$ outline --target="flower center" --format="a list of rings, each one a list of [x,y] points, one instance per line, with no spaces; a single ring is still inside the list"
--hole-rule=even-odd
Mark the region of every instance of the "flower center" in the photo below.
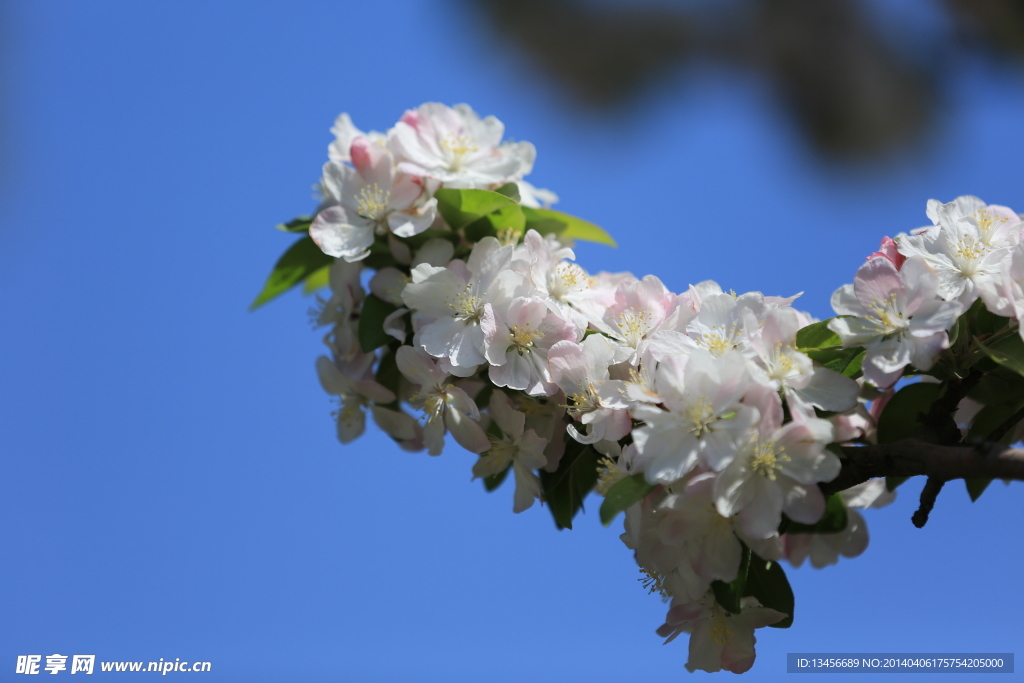
[[[342,401],[338,409],[331,414],[338,422],[350,429],[357,428],[363,417],[361,407],[364,402],[353,396],[347,396]]]
[[[976,274],[978,262],[988,251],[987,245],[980,241],[970,237],[965,237],[958,240],[952,245],[951,254],[956,260],[958,268],[963,276],[968,277]]]
[[[526,353],[529,353],[531,348],[535,345],[534,339],[541,338],[545,335],[538,330],[532,329],[529,322],[523,326],[513,325],[509,335],[509,346],[507,351],[515,350],[521,356]]]
[[[703,335],[703,340],[713,356],[720,356],[730,349],[732,345],[723,335],[716,331]]]
[[[652,327],[652,315],[646,311],[640,311],[630,308],[620,314],[616,322],[622,337],[631,347],[637,347],[642,339]]]
[[[356,197],[357,203],[357,211],[359,215],[368,220],[377,222],[382,220],[386,212],[388,203],[390,196],[390,191],[382,190],[376,182],[371,185],[364,186]]]
[[[572,293],[586,289],[589,285],[589,278],[584,270],[578,265],[574,263],[561,263],[556,268],[551,280],[549,288],[551,294],[554,298],[559,300]]]
[[[781,463],[791,461],[791,459],[773,439],[760,440],[756,443],[751,463],[751,467],[754,472],[766,477],[773,482],[777,479],[777,473],[781,468]]]
[[[698,438],[711,431],[710,426],[716,419],[714,413],[712,402],[705,396],[701,395],[687,404],[683,411],[682,417],[685,429]]]
[[[447,401],[447,392],[451,385],[447,385],[438,392],[429,394],[423,398],[423,409],[428,423],[442,418]]]
[[[596,489],[599,494],[603,496],[607,495],[610,488],[630,474],[626,470],[622,468],[610,456],[604,456],[598,463],[598,481],[596,485]]]
[[[463,158],[468,154],[477,152],[479,149],[473,137],[466,135],[457,135],[449,132],[444,137],[439,140],[439,147],[448,154],[450,158],[449,165],[449,170],[456,171],[461,168]]]
[[[671,597],[668,592],[665,583],[666,577],[662,574],[641,566],[640,571],[643,575],[639,580],[644,588],[647,589],[649,594],[657,593],[665,600]]]
[[[718,645],[723,646],[727,644],[734,633],[730,626],[728,621],[729,617],[725,610],[716,603],[712,608],[711,626],[709,634],[712,640]]]
[[[897,308],[897,294],[892,292],[883,300],[872,303],[869,307],[870,315],[869,319],[873,322],[878,329],[880,334],[885,335],[892,334],[901,330],[906,326],[906,324]]]
[[[471,294],[468,284],[465,289],[453,298],[446,301],[446,306],[453,311],[453,317],[457,320],[470,323],[478,323],[483,312],[483,302],[482,298]]]
[[[792,345],[779,341],[775,343],[774,352],[770,360],[767,364],[769,377],[780,382],[793,376],[799,374],[797,366],[792,355],[796,351]]]
[[[566,406],[567,411],[572,418],[578,419],[584,414],[594,411],[600,407],[600,400],[596,394],[596,390],[592,382],[585,379],[586,386],[583,391],[572,394],[567,397],[571,404]]]
[[[506,439],[500,439],[490,436],[491,448],[483,454],[478,466],[474,471],[478,476],[485,477],[493,476],[502,472],[511,464],[518,449],[514,443]]]

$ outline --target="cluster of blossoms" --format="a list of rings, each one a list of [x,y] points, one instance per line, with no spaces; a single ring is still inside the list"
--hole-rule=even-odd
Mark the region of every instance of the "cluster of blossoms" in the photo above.
[[[947,204],[930,200],[926,212],[933,225],[883,240],[879,251],[868,257],[868,261],[857,271],[853,284],[844,285],[833,294],[832,305],[839,317],[830,322],[829,327],[840,336],[845,346],[862,346],[867,351],[863,366],[865,378],[881,389],[893,386],[908,365],[923,371],[930,370],[942,352],[950,347],[949,330],[980,299],[990,313],[1019,322],[1024,308],[1024,245],[1021,241],[1022,218],[1008,207],[987,205],[975,196],[962,196]]]
[[[1019,215],[970,197],[927,205],[933,225],[886,241],[832,298],[838,316],[825,324],[792,307],[795,298],[733,293],[708,280],[677,294],[653,276],[588,272],[575,262],[571,234],[543,229],[553,221],[574,219],[545,209],[558,198],[525,182],[536,155],[532,144],[503,142],[503,125],[492,116],[481,120],[469,107],[427,104],[406,113],[387,134],[357,131],[346,114],[338,118],[321,183],[323,198],[308,234],[333,261],[329,280],[332,296],[317,313],[330,354],[317,360],[323,389],[339,398],[338,438],[346,444],[364,431],[365,411],[403,448],[441,454],[447,432],[462,448],[479,455],[471,471],[493,488],[511,471],[515,482],[514,513],[555,497],[544,477],[590,463],[590,482],[616,512],[625,510],[624,544],[633,551],[647,587],[671,604],[659,634],[669,640],[690,633],[688,670],[745,672],[754,664],[754,629],[792,622],[792,595],[777,562],[823,567],[865,551],[868,536],[860,509],[885,505],[896,495],[875,479],[827,497],[818,485],[834,480],[842,468],[840,444],[873,443],[880,414],[902,374],[928,372],[951,346],[950,332],[979,298],[993,315],[1018,322],[1024,309],[1024,252]],[[465,213],[479,198],[504,201],[500,221]],[[807,347],[799,337],[808,328],[838,338]],[[747,577],[759,573],[758,585],[775,584],[771,593],[742,588]],[[841,512],[838,526],[825,512]]]
[[[516,183],[524,205],[538,207],[558,200],[551,192],[535,188],[521,179],[532,170],[536,150],[530,142],[503,143],[504,126],[493,115],[482,120],[465,104],[452,108],[434,102],[406,112],[386,135],[375,131],[365,133],[356,128],[347,114],[340,115],[331,131],[337,136],[329,148],[329,160],[324,166],[320,189],[324,199],[308,232],[325,253],[353,263],[364,259],[377,236],[390,234],[398,238],[410,238],[430,228],[437,218],[437,203],[433,196],[437,188],[496,188],[510,182]]]

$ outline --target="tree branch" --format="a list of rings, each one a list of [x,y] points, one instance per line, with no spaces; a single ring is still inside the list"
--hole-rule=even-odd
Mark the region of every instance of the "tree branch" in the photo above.
[[[921,475],[943,481],[954,479],[981,478],[1024,480],[1024,449],[1011,448],[1001,444],[985,443],[974,445],[945,446],[914,439],[906,439],[888,444],[842,447],[845,455],[840,473],[833,481],[821,484],[821,489],[826,495],[841,491],[876,477],[908,477]]]
[[[946,481],[929,476],[920,496],[920,507],[912,517],[912,523],[918,528],[923,528],[927,522],[931,511],[938,495]]]

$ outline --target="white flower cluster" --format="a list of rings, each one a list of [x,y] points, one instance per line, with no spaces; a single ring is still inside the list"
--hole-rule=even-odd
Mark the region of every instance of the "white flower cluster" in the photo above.
[[[828,326],[841,337],[844,346],[862,346],[867,350],[863,368],[865,378],[880,388],[892,387],[908,365],[927,371],[950,344],[948,332],[979,298],[990,312],[1019,322],[1024,311],[1024,247],[1021,217],[1008,207],[988,205],[975,196],[962,196],[947,204],[930,199],[926,212],[933,225],[883,240],[881,247],[857,272],[853,284],[844,285],[832,295],[833,310],[842,317],[834,319]]]
[[[541,481],[574,452],[589,448],[602,456],[597,489],[611,501],[627,484],[639,492],[620,507],[627,513],[622,541],[634,552],[648,586],[671,602],[660,636],[690,633],[689,670],[746,672],[754,662],[754,629],[791,619],[793,609],[765,603],[749,590],[726,601],[722,592],[751,572],[774,572],[779,561],[823,567],[864,552],[868,534],[858,508],[880,507],[893,499],[882,481],[870,481],[827,499],[818,485],[836,479],[842,464],[830,444],[870,441],[889,390],[909,366],[927,372],[950,345],[950,331],[979,298],[993,315],[1018,321],[1024,313],[1024,246],[1018,214],[971,197],[927,205],[934,225],[886,241],[832,298],[838,318],[816,327],[839,336],[844,347],[864,347],[855,364],[826,367],[812,349],[800,347],[797,333],[816,321],[791,306],[795,299],[728,292],[710,280],[673,293],[655,276],[588,272],[576,263],[570,240],[529,228],[470,238],[469,231],[446,223],[438,190],[495,190],[516,183],[520,207],[541,208],[557,198],[524,182],[536,156],[532,144],[502,142],[503,125],[493,117],[481,119],[468,107],[427,104],[406,113],[387,134],[358,132],[345,114],[339,117],[322,181],[323,202],[310,228],[310,236],[331,257],[331,297],[319,314],[331,355],[317,360],[324,390],[339,397],[338,435],[346,443],[364,431],[365,411],[404,448],[441,454],[447,434],[478,458],[471,472],[492,486],[511,471],[515,482],[513,511],[521,512],[549,495]],[[387,307],[375,351],[362,342],[368,300]],[[825,532],[820,526],[837,505],[845,525]]]
[[[363,132],[354,127],[348,114],[341,114],[332,129],[337,139],[329,146],[329,160],[324,166],[320,186],[323,200],[309,234],[325,253],[353,262],[365,259],[376,236],[390,233],[398,237],[411,237],[427,230],[437,217],[434,193],[441,185],[451,188],[494,188],[509,182],[516,182],[527,205],[534,206],[558,200],[551,192],[536,189],[521,179],[531,171],[536,151],[531,143],[502,143],[504,125],[493,116],[481,119],[466,104],[449,107],[437,103],[428,103],[407,112],[387,134]]]

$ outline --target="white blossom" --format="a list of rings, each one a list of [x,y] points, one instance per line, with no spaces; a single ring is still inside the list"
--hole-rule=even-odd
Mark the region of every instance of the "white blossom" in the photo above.
[[[734,673],[744,673],[752,667],[755,659],[755,630],[777,622],[789,616],[775,610],[761,606],[755,598],[749,597],[741,598],[741,614],[731,614],[718,605],[712,593],[708,592],[700,602],[673,604],[666,617],[666,622],[656,632],[670,642],[681,633],[690,633],[689,657],[686,667],[689,671],[701,670],[712,673],[725,669]]]
[[[446,431],[450,431],[455,440],[464,448],[472,452],[479,453],[488,449],[490,445],[488,438],[478,423],[480,415],[478,407],[463,389],[446,382],[448,375],[436,365],[435,360],[421,350],[406,346],[398,348],[396,359],[399,370],[412,382],[421,387],[411,402],[423,410],[427,421],[424,430],[424,439],[430,455],[439,455],[443,448],[443,438]]]
[[[502,391],[495,391],[492,395],[489,406],[489,413],[503,433],[500,438],[492,438],[490,448],[483,453],[473,468],[474,477],[482,478],[499,474],[512,466],[516,483],[513,512],[518,513],[528,509],[540,495],[540,481],[534,470],[544,467],[547,461],[544,452],[548,440],[538,436],[533,429],[525,429],[526,417],[524,413],[515,410],[510,399]]]
[[[325,253],[351,261],[363,260],[368,254],[376,235],[390,232],[401,237],[408,237],[423,232],[433,223],[436,213],[436,200],[431,197],[434,189],[420,178],[395,172],[389,152],[364,138],[357,138],[352,144],[352,167],[332,160],[325,165],[321,186],[325,195],[325,204],[319,211],[310,227],[310,236]]]
[[[907,258],[900,271],[886,258],[870,259],[859,268],[852,284],[844,285],[832,295],[832,306],[838,314],[851,317],[833,319],[828,327],[840,336],[844,346],[864,346],[867,351],[862,370],[866,378],[880,388],[887,388],[895,382],[909,363],[921,370],[930,369],[941,351],[949,346],[946,332],[956,321],[962,311],[961,305],[954,301],[945,301],[938,296],[939,278],[921,257]]]
[[[533,145],[527,142],[502,142],[505,127],[497,118],[490,116],[482,119],[467,105],[461,104],[450,107],[437,103],[427,103],[414,110],[407,111],[389,134],[389,145],[401,170],[412,175],[434,178],[450,188],[488,188],[520,179],[531,171],[536,153]]]

